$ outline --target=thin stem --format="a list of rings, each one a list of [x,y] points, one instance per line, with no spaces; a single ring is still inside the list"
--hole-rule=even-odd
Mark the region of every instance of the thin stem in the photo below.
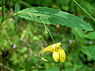
[[[46,30],[49,34],[53,42],[54,44],[55,42],[55,41],[50,31],[46,25],[41,18],[40,16],[40,19],[44,26]]]
[[[94,22],[95,20],[95,18],[88,13],[77,1],[73,0],[73,2],[81,8]]]
[[[28,7],[32,7],[32,6],[22,1],[19,2]]]

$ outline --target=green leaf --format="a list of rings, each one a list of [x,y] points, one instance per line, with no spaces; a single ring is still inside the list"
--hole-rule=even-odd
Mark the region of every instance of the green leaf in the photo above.
[[[79,17],[73,15],[66,12],[65,12],[58,10],[50,8],[44,7],[31,7],[33,8],[29,8],[16,12],[18,13],[14,14],[20,17],[28,20],[35,21],[42,23],[42,21],[47,24],[51,24],[54,25],[59,24],[64,26],[64,25],[71,28],[75,28],[84,30],[89,31],[93,30],[93,28],[87,23],[83,21],[84,20]]]
[[[95,46],[83,46],[81,50],[81,51],[89,57],[95,60]]]
[[[87,38],[91,39],[95,39],[95,32],[91,32],[87,34],[86,37]]]
[[[73,28],[72,31],[73,34],[79,39],[85,38],[93,40],[94,38],[95,40],[95,32],[94,31],[92,32],[86,33],[83,31],[76,28]]]
[[[74,29],[73,27],[72,32],[75,36],[76,38],[80,40],[81,39],[86,37],[86,35],[82,30],[75,28]]]

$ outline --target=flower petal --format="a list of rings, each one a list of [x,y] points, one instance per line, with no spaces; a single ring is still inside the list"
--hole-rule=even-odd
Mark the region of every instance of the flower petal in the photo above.
[[[51,47],[51,45],[47,47],[42,51],[42,55],[41,56],[43,56],[44,53],[47,52],[53,52],[54,49]],[[46,59],[42,57],[42,60],[45,61],[49,61],[47,60]]]
[[[60,57],[60,61],[63,62],[65,61],[66,57],[65,51],[61,48],[59,52]]]
[[[45,52],[53,52],[53,48],[50,46],[46,47],[42,52],[42,56]]]
[[[54,61],[57,62],[59,61],[59,53],[54,51],[52,56],[53,56]]]
[[[56,62],[60,61],[59,60],[59,53],[56,51],[59,50],[61,43],[55,43],[57,44],[53,44],[47,47],[42,51],[42,55],[41,56],[43,56],[44,53],[47,52],[53,52],[53,58],[55,61]],[[47,61],[47,60],[42,57],[42,58],[42,60]]]
[[[61,43],[55,43],[57,44],[53,44],[45,48],[42,52],[42,56],[43,54],[43,53],[48,52],[52,52],[56,50],[54,49],[60,47]]]

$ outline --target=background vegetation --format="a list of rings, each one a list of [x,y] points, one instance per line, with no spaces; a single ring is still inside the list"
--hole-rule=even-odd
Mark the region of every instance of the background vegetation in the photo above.
[[[0,71],[95,71],[95,25],[95,18],[94,20],[95,14],[95,1],[93,0],[47,0],[0,0],[0,46]],[[45,62],[41,60],[41,51],[47,46],[54,43],[51,37],[51,34],[57,44],[57,42],[62,42],[62,48],[65,50],[67,58],[65,62],[63,63],[57,62],[59,63],[54,62],[52,58],[51,53],[47,53],[44,57],[48,59],[49,61],[50,62]],[[42,23],[45,23],[50,32],[50,34],[47,30],[44,24]],[[53,19],[47,20],[49,19],[45,16],[48,16]],[[58,15],[59,12],[63,12],[61,13]],[[29,13],[33,13],[34,14],[29,14]]]

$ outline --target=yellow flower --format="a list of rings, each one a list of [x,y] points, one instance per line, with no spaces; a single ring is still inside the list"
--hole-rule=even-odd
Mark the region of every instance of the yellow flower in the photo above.
[[[47,47],[42,51],[42,55],[46,52],[52,52],[53,54],[52,55],[55,62],[59,62],[57,61],[64,62],[66,58],[66,56],[65,51],[60,47],[61,43],[55,43],[57,44],[53,44]],[[47,61],[49,60],[47,60],[42,57],[42,60]]]

